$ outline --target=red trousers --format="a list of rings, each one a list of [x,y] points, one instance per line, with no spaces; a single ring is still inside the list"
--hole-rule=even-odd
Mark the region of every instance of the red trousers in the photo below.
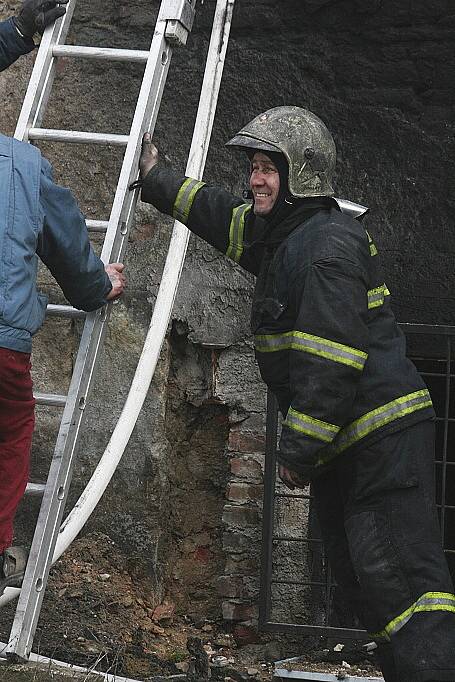
[[[13,520],[18,505],[24,493],[28,479],[31,444],[35,420],[34,413],[35,402],[32,390],[30,355],[0,347],[0,554],[11,545],[13,537]]]

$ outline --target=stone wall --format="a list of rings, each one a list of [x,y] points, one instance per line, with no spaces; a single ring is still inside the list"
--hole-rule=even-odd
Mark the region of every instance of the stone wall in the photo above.
[[[311,0],[238,0],[225,74],[205,178],[240,193],[248,178],[245,160],[223,148],[224,142],[258,112],[283,103],[305,106],[321,116],[334,133],[338,149],[337,194],[371,207],[367,225],[379,248],[400,321],[455,324],[452,257],[454,249],[454,89],[455,14],[451,1]],[[192,238],[173,315],[172,331],[167,338],[153,385],[123,461],[109,489],[87,530],[101,529],[128,552],[137,569],[148,573],[158,602],[167,594],[196,618],[221,615],[248,630],[257,616],[257,574],[260,535],[265,393],[254,364],[247,319],[253,279],[202,242]],[[76,498],[106,444],[120,412],[146,332],[168,244],[170,222],[148,206],[140,205],[127,259],[129,290],[122,302],[116,306],[78,460],[72,500]],[[140,81],[140,67],[61,61],[46,126],[127,133]],[[175,53],[156,131],[156,143],[174,166],[183,170],[189,147],[215,0],[199,1],[196,23],[187,47]],[[155,0],[103,3],[98,0],[79,0],[70,42],[147,49],[159,3]],[[43,149],[54,164],[57,180],[72,187],[89,218],[106,218],[120,162],[116,150],[45,145]],[[75,323],[47,323],[35,343],[34,366],[36,389],[59,391],[69,381],[80,328]],[[12,134],[33,60],[30,55],[0,75],[1,131]],[[56,414],[40,409],[32,463],[38,478],[46,469],[58,420]],[[55,302],[62,298],[48,273],[41,273],[41,284]],[[18,2],[0,1],[0,17],[8,16]]]

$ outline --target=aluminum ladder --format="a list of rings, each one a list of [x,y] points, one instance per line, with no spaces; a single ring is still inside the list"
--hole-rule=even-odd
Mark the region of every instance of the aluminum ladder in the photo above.
[[[149,51],[70,46],[65,43],[77,0],[70,0],[65,16],[44,32],[15,133],[17,139],[31,142],[40,140],[103,145],[118,145],[126,148],[109,220],[87,220],[88,230],[105,233],[101,257],[105,264],[122,260],[134,214],[137,193],[128,189],[136,177],[143,130],[149,130],[153,133],[174,47],[185,44],[194,22],[196,0],[162,0],[151,44]],[[46,485],[29,484],[28,493],[43,494],[43,497],[24,578],[6,652],[8,657],[27,660],[30,654],[71,479],[79,433],[93,380],[98,357],[105,336],[111,305],[87,314],[68,306],[49,305],[47,314],[68,317],[84,317],[85,321],[69,390],[67,395],[36,394],[37,404],[64,408]],[[145,70],[129,135],[91,133],[41,128],[51,91],[59,57],[144,63]]]

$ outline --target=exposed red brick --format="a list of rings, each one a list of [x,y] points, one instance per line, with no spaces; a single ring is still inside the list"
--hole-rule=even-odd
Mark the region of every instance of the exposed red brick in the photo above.
[[[223,547],[224,551],[234,554],[243,553],[243,552],[251,550],[251,539],[245,535],[238,532],[228,531],[223,534]]]
[[[244,432],[237,429],[231,429],[229,435],[228,446],[231,451],[250,453],[263,453],[265,450],[265,433],[256,433],[248,431]]]
[[[242,600],[258,599],[259,581],[258,576],[252,577],[239,575],[235,576],[223,575],[225,576],[219,576],[216,581],[217,590],[221,597]]]
[[[232,554],[226,558],[226,562],[224,570],[226,574],[233,576],[239,575],[246,576],[250,575],[254,576],[258,575],[259,567],[259,556],[255,557],[245,557],[233,554]]]
[[[244,596],[244,588],[243,581],[241,576],[219,576],[216,580],[216,584],[217,590],[220,596],[227,598],[233,598],[242,599]]]
[[[242,457],[231,457],[230,464],[231,473],[235,476],[246,479],[252,482],[259,482],[263,479],[262,468],[259,462],[252,458]]]
[[[243,506],[232,506],[226,505],[223,512],[222,519],[225,524],[236,527],[240,529],[247,526],[257,526],[259,522],[259,517],[258,510],[254,508]]]
[[[233,629],[233,635],[236,642],[237,646],[242,646],[250,644],[255,644],[260,642],[260,638],[257,629],[251,626],[243,625],[235,625]]]
[[[228,486],[226,494],[227,499],[233,501],[240,503],[254,503],[262,500],[263,496],[263,486],[259,485],[231,482]]]
[[[231,621],[251,621],[257,617],[257,607],[252,604],[247,604],[227,600],[222,602],[222,607],[223,619]]]

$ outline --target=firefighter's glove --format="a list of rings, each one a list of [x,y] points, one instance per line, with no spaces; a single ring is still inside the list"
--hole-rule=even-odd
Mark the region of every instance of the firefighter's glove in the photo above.
[[[14,17],[14,22],[19,32],[23,37],[31,39],[37,33],[42,35],[46,27],[54,22],[65,14],[66,9],[63,5],[67,4],[69,0],[39,0],[24,0],[18,16]]]

